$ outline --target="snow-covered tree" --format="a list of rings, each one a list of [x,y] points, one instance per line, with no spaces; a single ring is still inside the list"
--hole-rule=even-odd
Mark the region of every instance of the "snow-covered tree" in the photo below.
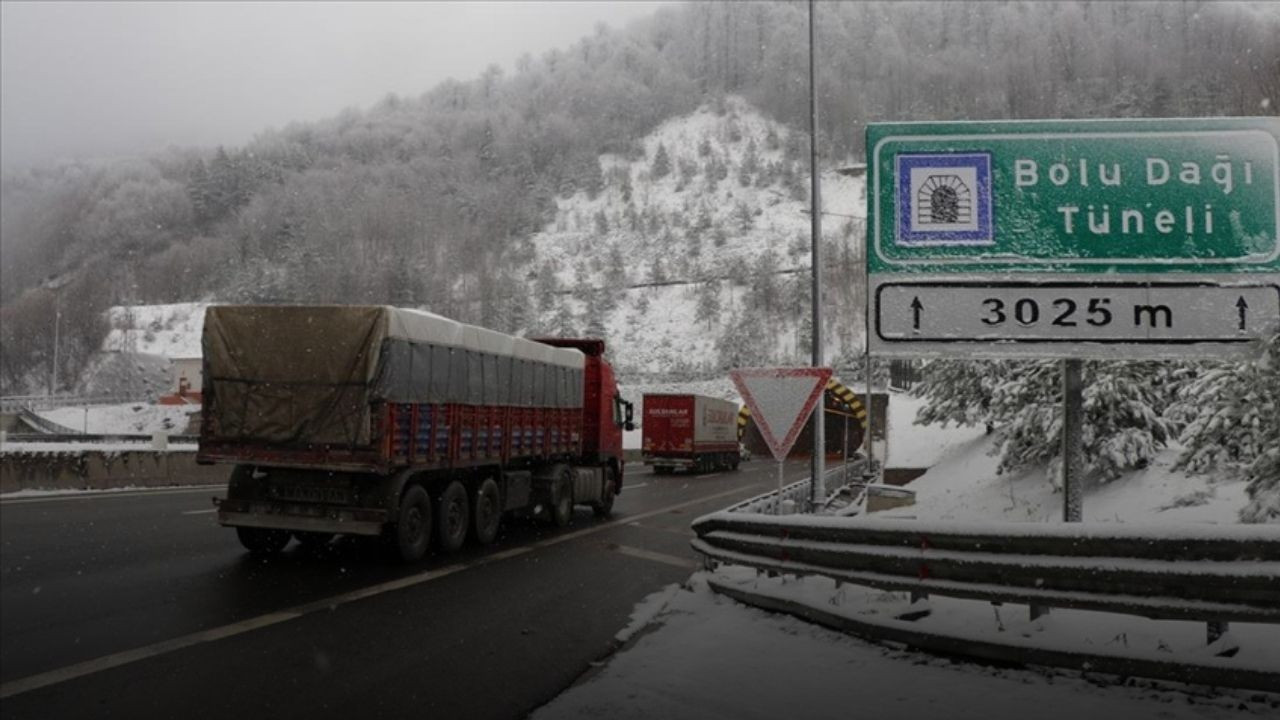
[[[931,401],[916,417],[919,424],[955,422],[959,424],[985,423],[998,430],[1000,459],[998,471],[1005,472],[1044,464],[1052,481],[1057,482],[1061,459],[1062,406],[1060,361],[1043,361],[990,363],[935,361],[926,369],[924,381],[916,392]],[[1083,449],[1088,472],[1102,481],[1113,480],[1125,471],[1146,466],[1176,433],[1177,423],[1166,416],[1180,365],[1167,363],[1145,362],[1086,362],[1083,368]]]
[[[991,402],[994,391],[1008,371],[1008,363],[996,361],[934,360],[923,367],[921,382],[913,388],[912,393],[928,400],[917,413],[914,423],[920,425],[940,424],[944,429],[950,423],[965,426],[985,424],[990,432],[992,428]]]
[[[656,181],[668,175],[671,171],[671,162],[665,144],[660,142],[650,168],[650,174],[652,179]]]
[[[1250,361],[1212,365],[1181,388],[1178,401],[1168,413],[1192,416],[1181,437],[1185,448],[1176,465],[1194,473],[1213,470],[1238,475],[1248,482],[1249,504],[1241,511],[1241,519],[1247,522],[1280,522],[1280,334],[1268,339],[1260,358]]]
[[[699,284],[695,314],[695,319],[700,322],[705,321],[709,332],[712,328],[712,321],[719,316],[721,307],[720,294],[720,283],[715,280]]]

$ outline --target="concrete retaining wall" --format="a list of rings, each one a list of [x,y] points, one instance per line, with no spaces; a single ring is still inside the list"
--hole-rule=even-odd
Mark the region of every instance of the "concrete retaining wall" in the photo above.
[[[140,451],[91,451],[60,453],[6,452],[0,455],[0,494],[26,490],[112,489],[130,487],[150,487],[219,484],[225,483],[230,473],[230,465],[201,466],[195,463],[195,453],[190,451],[160,452]]]

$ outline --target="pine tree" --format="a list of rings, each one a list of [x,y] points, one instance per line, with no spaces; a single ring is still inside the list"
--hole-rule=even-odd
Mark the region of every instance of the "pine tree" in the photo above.
[[[750,187],[754,176],[759,172],[759,162],[757,146],[754,137],[748,143],[747,148],[742,161],[739,167],[738,178],[738,184],[743,187]]]
[[[549,328],[554,336],[561,337],[576,337],[578,335],[573,314],[567,302],[562,299],[558,304],[556,312],[551,321]]]
[[[921,382],[913,388],[912,394],[927,400],[917,413],[914,424],[923,425],[939,424],[945,428],[951,423],[961,426],[985,424],[989,433],[993,428],[990,408],[993,392],[1008,372],[1008,363],[959,360],[938,360],[929,361],[923,368]]]
[[[628,204],[631,202],[633,190],[631,175],[629,169],[624,168],[622,176],[620,190],[622,202]]]
[[[699,284],[697,302],[695,310],[695,320],[699,322],[705,321],[709,332],[712,328],[712,321],[718,317],[721,309],[720,292],[720,283],[714,280]]]
[[[660,142],[650,169],[650,176],[655,181],[659,180],[668,175],[671,171],[671,162],[665,144]]]
[[[1083,367],[1084,398],[1083,449],[1087,472],[1105,482],[1117,478],[1122,472],[1146,466],[1175,433],[1176,425],[1164,416],[1172,396],[1166,378],[1172,367],[1164,363],[1086,362]],[[1060,361],[1043,360],[1012,365],[1006,378],[993,390],[989,410],[1000,437],[1000,473],[1047,463],[1049,478],[1056,483],[1059,477],[1062,422]]]
[[[1192,473],[1217,470],[1225,474],[1237,474],[1248,483],[1249,504],[1240,512],[1244,522],[1280,522],[1280,334],[1266,340],[1261,357],[1251,361],[1213,364],[1179,388],[1179,399],[1167,414],[1190,419],[1180,438],[1185,447],[1176,464]]]
[[[649,279],[650,283],[662,283],[667,281],[666,269],[661,256],[655,256],[650,268]]]

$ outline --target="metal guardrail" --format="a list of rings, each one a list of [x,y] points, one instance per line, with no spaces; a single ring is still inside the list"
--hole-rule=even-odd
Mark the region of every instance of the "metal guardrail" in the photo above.
[[[914,601],[933,595],[1030,606],[1032,619],[1054,607],[1110,612],[1150,618],[1205,622],[1210,645],[1226,634],[1229,621],[1280,624],[1280,528],[1273,526],[1137,526],[1097,523],[1049,525],[1016,524],[928,523],[911,520],[849,519],[830,515],[775,515],[776,490],[694,520],[692,545],[710,569],[719,563],[749,567],[774,575],[817,576],[883,590],[910,592]],[[1270,673],[1234,668],[1224,660],[1236,650],[1225,647],[1218,661],[1155,661],[1000,644],[905,627],[914,623],[881,624],[843,617],[816,606],[759,593],[711,578],[711,586],[719,592],[765,609],[786,612],[832,627],[872,637],[903,642],[925,649],[1002,661],[1027,662],[1183,681],[1280,691],[1280,677]],[[808,500],[808,480],[783,488],[783,499]],[[928,609],[910,611],[897,619],[909,622],[930,615]]]
[[[22,433],[20,434],[8,434],[4,437],[7,443],[45,443],[49,444],[68,443],[122,443],[126,442],[149,443],[153,440],[152,434],[60,434]],[[167,434],[167,441],[172,444],[191,444],[198,443],[199,435],[175,434]]]
[[[133,402],[144,402],[135,397],[111,396],[49,395],[24,395],[22,396],[8,396],[0,397],[0,412],[11,413],[24,409],[37,411],[69,406],[89,406],[123,404]]]
[[[1137,528],[1105,524],[1037,525],[989,525],[883,520],[848,520],[826,517],[791,518],[727,511],[695,520],[693,547],[710,560],[787,574],[816,575],[880,589],[1049,607],[1097,610],[1165,619],[1197,620],[1215,624],[1233,620],[1280,624],[1280,530],[1263,526],[1195,528]]]

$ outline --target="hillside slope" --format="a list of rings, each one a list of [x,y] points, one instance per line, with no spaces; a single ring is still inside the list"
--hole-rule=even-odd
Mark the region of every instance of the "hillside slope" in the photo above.
[[[616,155],[600,156],[606,186],[593,196],[585,190],[557,200],[554,220],[531,240],[536,252],[532,276],[538,309],[530,329],[558,334],[603,334],[611,344],[613,358],[624,374],[647,376],[666,372],[702,376],[740,364],[803,362],[809,357],[810,231],[807,138],[791,133],[738,98],[729,98],[722,107],[703,106],[692,114],[667,121],[642,140],[643,155],[632,158]],[[863,341],[863,315],[857,292],[862,261],[865,209],[865,182],[829,171],[822,177],[827,356],[860,353]]]

